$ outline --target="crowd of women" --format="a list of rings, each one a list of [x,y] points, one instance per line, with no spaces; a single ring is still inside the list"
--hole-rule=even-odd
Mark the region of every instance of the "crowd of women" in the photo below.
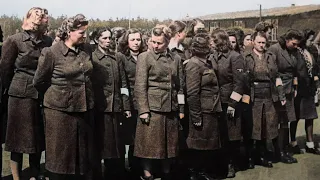
[[[165,180],[174,179],[209,180],[221,175],[230,178],[234,178],[241,163],[248,169],[253,169],[257,164],[272,169],[273,163],[280,162],[289,164],[298,162],[292,155],[301,152],[296,140],[296,132],[299,119],[305,119],[306,139],[306,153],[320,154],[313,140],[313,120],[317,119],[316,102],[320,88],[319,81],[319,38],[314,31],[309,29],[302,31],[291,29],[281,36],[275,45],[268,42],[272,25],[262,22],[257,24],[255,30],[250,33],[245,33],[239,28],[225,30],[217,29],[209,33],[205,29],[204,23],[199,18],[189,22],[173,21],[169,26],[157,25],[149,33],[143,34],[137,29],[120,29],[98,28],[87,37],[88,22],[83,14],[79,14],[64,20],[54,40],[45,35],[48,24],[48,10],[36,7],[29,10],[23,22],[22,31],[7,38],[3,44],[0,65],[2,94],[8,96],[7,101],[2,101],[2,109],[6,109],[7,119],[5,150],[11,152],[11,169],[14,180],[21,180],[22,158],[23,154],[28,154],[32,180],[40,179],[40,164],[41,152],[45,151],[45,162],[46,176],[52,180],[109,179],[107,180],[140,179],[151,180],[158,176]],[[128,153],[129,168],[126,169],[125,145],[130,145]],[[245,151],[240,159],[240,146]],[[126,171],[130,171],[130,176],[125,177]],[[90,37],[92,44],[86,43]],[[272,144],[272,152],[267,144]],[[102,159],[104,168],[100,165]]]

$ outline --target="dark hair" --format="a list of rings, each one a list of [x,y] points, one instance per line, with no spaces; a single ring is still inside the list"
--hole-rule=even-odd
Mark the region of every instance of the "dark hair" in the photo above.
[[[273,28],[273,24],[265,22],[261,22],[257,23],[255,27],[255,31],[259,32],[262,31],[267,32],[269,28],[272,29]]]
[[[303,35],[300,31],[293,29],[288,30],[285,34],[284,37],[285,40],[290,40],[295,39],[301,41],[303,39]]]
[[[198,56],[202,56],[207,55],[210,53],[210,37],[205,33],[197,33],[192,39],[190,47],[190,52],[191,50],[192,55]]]
[[[187,37],[192,37],[197,33],[202,33],[200,32],[196,32],[194,31],[194,27],[199,23],[205,24],[206,23],[202,20],[198,18],[197,18],[193,19],[194,20],[188,22],[187,25]]]
[[[240,53],[240,45],[239,40],[240,42],[238,35],[237,37],[237,33],[235,29],[235,28],[231,29],[228,29],[227,32],[228,36],[229,34],[229,38],[231,36],[235,37],[236,41],[236,48],[235,46],[234,50]]]
[[[139,30],[135,28],[132,28],[128,30],[120,37],[118,44],[119,42],[118,47],[118,51],[128,56],[129,54],[130,56],[130,50],[128,46],[129,35],[132,34],[139,33],[140,35],[141,40],[141,44],[139,48],[139,53],[143,52],[144,51],[144,47],[145,45],[142,38],[142,34]]]
[[[3,42],[3,32],[1,26],[0,27],[0,42]]]
[[[92,41],[93,39],[96,44],[98,43],[97,41],[101,36],[103,32],[109,31],[111,34],[111,38],[113,35],[113,34],[110,28],[106,27],[102,28],[98,28],[93,31],[91,35]]]
[[[177,33],[179,32],[180,33],[186,29],[186,24],[184,22],[180,21],[173,21],[169,26],[170,30],[171,29],[173,36]]]
[[[252,41],[254,41],[258,35],[259,36],[260,36],[266,39],[266,42],[268,42],[268,39],[266,33],[267,32],[261,31],[257,32],[254,32],[252,36],[251,37]]]
[[[220,52],[226,52],[230,50],[232,50],[232,48],[231,44],[229,40],[229,36],[226,31],[222,30],[214,30],[211,35],[211,39],[212,38],[215,45],[216,50]]]
[[[306,29],[302,31],[303,35],[303,38],[299,44],[299,47],[304,48],[302,49],[306,48],[306,43],[309,38],[311,35],[315,35],[315,31],[314,31],[310,29]]]
[[[126,32],[126,29],[123,27],[115,27],[111,29],[112,35],[113,33],[114,38],[118,39],[119,38]]]

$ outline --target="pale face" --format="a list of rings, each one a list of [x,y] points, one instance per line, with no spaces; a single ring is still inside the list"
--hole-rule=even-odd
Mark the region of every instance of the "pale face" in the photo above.
[[[87,27],[85,26],[83,26],[78,29],[79,30],[71,31],[69,32],[69,36],[68,41],[69,39],[72,43],[72,44],[76,45],[84,43],[86,39],[87,35],[86,36],[86,31]]]
[[[168,45],[168,39],[167,41],[164,35],[158,36],[156,36],[152,35],[151,39],[152,43],[152,47],[155,52],[157,53],[161,53],[165,51],[167,49]]]
[[[181,32],[178,32],[177,34],[179,43],[183,42],[186,37],[186,35],[187,35],[185,30]]]
[[[312,42],[314,38],[314,35],[310,35],[308,39],[306,41],[306,46],[309,47],[312,45]]]
[[[141,44],[142,42],[140,33],[135,33],[133,34],[129,34],[128,39],[128,46],[130,50],[134,52],[138,52],[141,46]]]
[[[231,44],[233,49],[237,48],[236,47],[237,43],[236,37],[232,36],[229,36],[229,40]]]
[[[257,36],[253,42],[254,49],[259,52],[262,52],[260,53],[264,52],[266,45],[266,40],[265,38],[261,36]]]
[[[107,30],[108,31],[104,31],[98,39],[98,44],[101,48],[105,50],[109,48],[110,48],[111,40],[112,36],[111,38],[111,32]]]
[[[293,50],[297,48],[300,42],[299,40],[295,39],[289,39],[291,40],[286,40],[286,46],[289,50]]]
[[[197,32],[198,30],[205,29],[205,25],[204,24],[199,22],[200,23],[197,23],[194,27],[194,32]]]
[[[251,35],[247,35],[244,39],[244,42],[243,43],[245,47],[252,45]]]

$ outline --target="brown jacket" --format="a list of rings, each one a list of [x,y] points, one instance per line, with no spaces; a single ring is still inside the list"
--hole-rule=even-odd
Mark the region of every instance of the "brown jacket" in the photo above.
[[[34,85],[37,89],[37,90],[45,92],[44,99],[44,106],[52,109],[69,112],[84,112],[93,109],[94,105],[92,83],[91,81],[92,67],[90,47],[85,45],[81,46],[76,50],[69,49],[62,41],[55,44],[51,48],[46,48],[42,51],[37,70],[34,79]]]
[[[116,54],[111,52],[107,54],[102,53],[98,48],[93,52],[92,59],[93,57],[93,68],[94,66],[93,78],[95,97],[96,106],[97,110],[107,112],[121,112],[124,110],[130,110],[130,105],[128,99],[122,96],[121,92],[121,88],[127,89],[127,84],[123,67],[122,61],[126,58],[123,54],[117,53]]]
[[[235,107],[236,103],[235,99],[230,97],[233,94],[237,94],[238,96],[242,96],[244,92],[244,77],[245,73],[244,68],[244,60],[242,55],[232,50],[226,53],[214,52],[210,57],[211,60],[214,68],[217,72],[218,79],[220,88],[220,91],[221,103],[225,103],[231,106]]]
[[[187,101],[189,106],[190,120],[195,123],[202,122],[202,113],[213,113],[222,111],[220,101],[218,80],[212,66],[211,61],[194,56],[190,59],[186,65],[185,69],[186,75],[186,81]]]
[[[166,112],[179,111],[178,100],[178,94],[183,95],[183,82],[182,65],[181,58],[177,55],[169,51],[167,51],[166,55],[161,54],[157,54],[153,51],[143,53],[138,56],[138,60],[136,72],[135,93],[135,97],[137,102],[138,110],[139,114],[148,113],[151,111],[162,112]],[[180,105],[180,112],[183,113],[184,107]]]
[[[37,68],[38,62],[39,57],[43,48],[51,46],[52,40],[47,36],[42,36],[42,38],[38,40],[33,40],[28,32],[24,31],[22,32],[11,36],[3,43],[2,54],[0,64],[1,79],[3,84],[3,88],[7,89],[9,88],[8,94],[12,96],[37,99],[38,97],[38,92],[34,87],[32,83],[33,77]]]

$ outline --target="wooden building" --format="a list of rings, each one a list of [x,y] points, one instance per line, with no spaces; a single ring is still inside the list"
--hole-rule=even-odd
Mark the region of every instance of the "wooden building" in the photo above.
[[[243,11],[226,13],[221,13],[208,15],[197,17],[205,21],[206,27],[210,30],[217,28],[221,28],[223,29],[233,27],[240,27],[248,29],[254,29],[255,25],[261,20],[274,24],[274,28],[272,31],[272,36],[271,40],[275,41],[278,36],[286,32],[287,30],[292,28],[302,30],[308,28],[313,30],[317,32],[320,30],[320,4],[314,5],[295,6],[293,3],[291,6],[287,7],[274,8],[270,9],[254,10]]]

